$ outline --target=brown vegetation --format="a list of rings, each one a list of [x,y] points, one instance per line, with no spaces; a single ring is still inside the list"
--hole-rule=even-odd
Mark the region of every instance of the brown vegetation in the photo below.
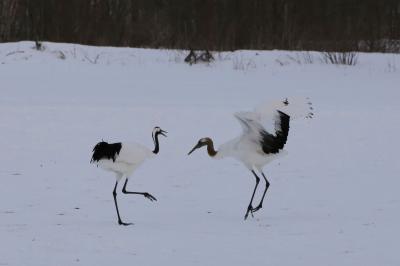
[[[400,0],[333,0],[327,1],[313,0],[130,0],[0,0],[0,42],[24,40],[39,40],[117,46],[181,48],[199,50],[276,49],[335,51],[387,51],[397,45],[400,38]]]

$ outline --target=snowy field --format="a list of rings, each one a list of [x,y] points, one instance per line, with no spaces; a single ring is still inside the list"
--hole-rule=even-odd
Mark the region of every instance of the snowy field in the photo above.
[[[45,51],[32,50],[33,42],[0,44],[0,251],[0,265],[98,265],[241,265],[305,265],[380,265],[391,266],[400,265],[399,247],[400,201],[399,155],[400,143],[400,55],[386,54],[359,54],[357,66],[338,66],[321,63],[319,54],[281,51],[241,51],[217,54],[215,63],[189,66],[183,62],[185,52],[162,50],[92,47],[68,44],[45,43]],[[315,119],[296,121],[292,124],[286,149],[290,154],[263,168],[271,183],[262,210],[247,220],[243,219],[254,184],[254,177],[240,163],[230,159],[214,162],[202,149],[187,157],[188,152],[201,137],[211,136],[218,145],[240,134],[242,128],[232,115],[234,111],[249,110],[267,99],[281,99],[288,96],[309,96],[315,106]],[[158,202],[152,202],[141,196],[123,195],[118,188],[118,197],[122,219],[135,224],[127,227],[118,226],[112,194],[115,179],[113,175],[90,164],[91,150],[98,141],[136,141],[153,148],[151,132],[155,125],[168,131],[168,138],[161,138],[160,154],[154,160],[145,162],[133,175],[128,186],[129,190],[146,191],[157,197]],[[313,57],[312,64],[305,59]]]

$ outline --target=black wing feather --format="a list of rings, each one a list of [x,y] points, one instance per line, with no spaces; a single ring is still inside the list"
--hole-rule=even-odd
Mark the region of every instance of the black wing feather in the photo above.
[[[102,141],[102,142],[97,143],[93,149],[93,154],[91,160],[91,162],[96,161],[98,162],[99,160],[104,159],[112,159],[114,163],[118,154],[119,156],[120,151],[122,147],[122,143],[116,143],[110,144],[106,142]]]
[[[287,140],[289,129],[290,116],[278,110],[277,111],[279,116],[275,123],[276,136],[273,135],[264,130],[260,131],[262,149],[266,154],[277,153],[283,148]]]

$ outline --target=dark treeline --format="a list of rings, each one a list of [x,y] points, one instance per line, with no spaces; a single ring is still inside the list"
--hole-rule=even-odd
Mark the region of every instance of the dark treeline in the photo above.
[[[217,0],[0,0],[0,42],[24,40],[37,40],[115,46],[185,48],[219,50],[254,49],[336,50],[386,51],[390,44],[400,40],[400,0]]]

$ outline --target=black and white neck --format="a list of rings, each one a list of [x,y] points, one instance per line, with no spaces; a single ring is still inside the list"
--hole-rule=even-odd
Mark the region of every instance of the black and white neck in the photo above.
[[[154,133],[153,131],[152,138],[153,136],[153,141],[155,146],[153,152],[154,154],[158,154],[159,150],[159,142],[158,137],[160,133],[161,132],[156,132]]]
[[[158,137],[159,135],[163,135],[165,138],[166,136],[167,131],[163,130],[159,127],[155,127],[152,132],[152,136],[153,140],[155,146],[153,152],[154,154],[158,154],[159,150],[159,141]]]

